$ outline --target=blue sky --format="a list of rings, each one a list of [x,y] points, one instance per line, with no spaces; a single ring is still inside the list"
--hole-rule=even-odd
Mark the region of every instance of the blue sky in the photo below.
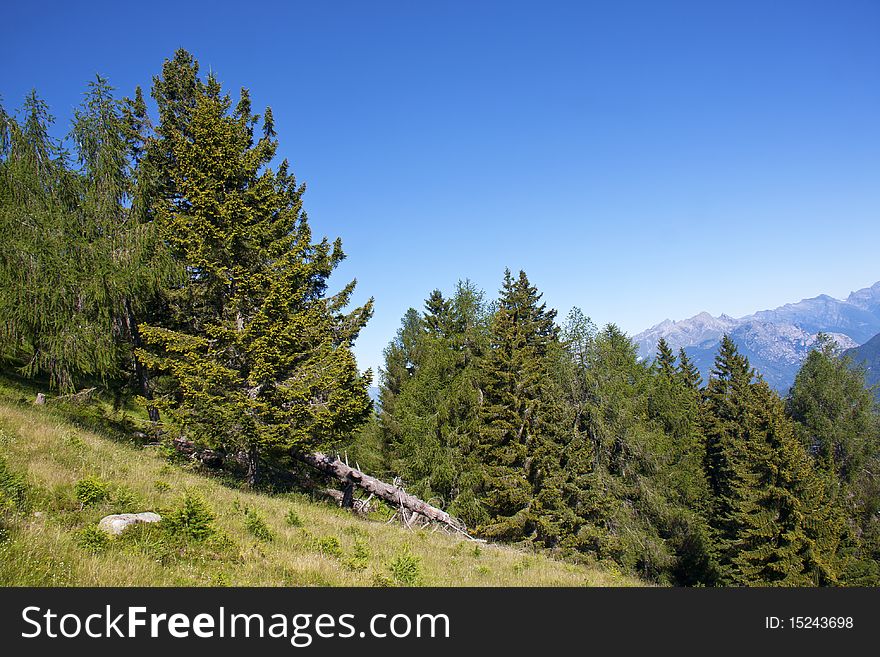
[[[494,296],[506,267],[525,270],[561,315],[578,305],[599,324],[613,321],[632,334],[668,317],[678,319],[703,311],[740,315],[822,293],[843,296],[880,279],[880,3],[872,1],[737,2],[260,2],[40,3],[7,2],[4,11],[0,91],[5,107],[16,107],[32,86],[49,102],[62,132],[89,79],[101,72],[124,95],[149,82],[177,47],[187,48],[230,89],[249,87],[256,108],[272,105],[283,155],[307,184],[306,207],[316,233],[342,237],[349,257],[335,276],[336,287],[357,276],[359,301],[374,295],[377,311],[355,347],[361,366],[375,369],[407,306],[419,307],[432,288],[450,291],[458,279],[468,277]]]

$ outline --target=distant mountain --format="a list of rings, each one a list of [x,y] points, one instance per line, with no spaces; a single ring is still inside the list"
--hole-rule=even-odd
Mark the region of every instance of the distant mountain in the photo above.
[[[830,334],[842,349],[851,349],[866,342],[880,331],[880,281],[871,287],[852,292],[845,301],[822,295],[739,318],[723,314],[717,318],[705,312],[685,320],[675,321],[667,320],[633,337],[641,358],[653,359],[658,339],[662,337],[677,351],[682,346],[700,369],[704,379],[708,379],[721,337],[727,333],[772,387],[783,393],[787,392],[802,362],[815,343],[819,332]]]
[[[880,384],[880,333],[862,345],[848,350],[843,353],[851,357],[854,364],[862,365],[866,371],[866,380],[869,385],[876,385]],[[880,397],[880,387],[876,392],[879,399]]]

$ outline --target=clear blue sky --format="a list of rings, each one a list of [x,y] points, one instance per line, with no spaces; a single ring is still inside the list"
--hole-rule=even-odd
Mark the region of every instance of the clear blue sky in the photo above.
[[[358,301],[375,295],[377,312],[356,346],[361,367],[376,367],[407,306],[419,307],[434,286],[448,292],[459,278],[469,277],[494,296],[505,268],[524,269],[562,316],[577,304],[599,324],[613,321],[633,334],[667,317],[679,319],[704,310],[740,315],[823,292],[838,296],[880,280],[880,7],[877,1],[581,2],[134,2],[4,3],[0,94],[6,107],[17,107],[27,90],[36,86],[64,127],[88,80],[100,71],[124,94],[148,82],[177,47],[186,47],[229,88],[249,87],[256,107],[272,105],[283,154],[308,186],[306,206],[316,233],[342,237],[349,256],[334,279],[359,278]]]

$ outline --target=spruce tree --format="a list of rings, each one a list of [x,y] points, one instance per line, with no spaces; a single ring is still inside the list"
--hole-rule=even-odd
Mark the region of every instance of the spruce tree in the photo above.
[[[327,298],[327,279],[344,257],[339,240],[315,242],[302,205],[303,186],[297,184],[285,160],[274,170],[270,166],[277,148],[270,112],[264,113],[262,135],[254,138],[258,117],[251,113],[248,93],[244,89],[235,108],[212,75],[203,83],[166,65],[178,77],[157,80],[153,94],[168,99],[157,132],[168,143],[154,151],[171,156],[158,162],[165,189],[154,209],[163,237],[187,271],[187,281],[171,298],[178,319],[169,326],[141,325],[141,331],[148,347],[138,353],[146,365],[171,374],[178,388],[159,402],[188,436],[199,443],[244,454],[248,464],[247,481],[253,485],[259,481],[261,458],[295,449],[309,449],[347,439],[370,415],[371,404],[367,392],[370,374],[360,376],[350,347],[372,312],[372,301],[345,314],[355,282]],[[170,86],[193,96],[164,92]]]
[[[710,517],[715,556],[719,569],[720,583],[730,585],[781,585],[832,584],[837,581],[839,569],[839,546],[843,536],[843,527],[833,503],[833,493],[826,479],[813,469],[804,450],[794,437],[792,424],[785,416],[781,400],[755,373],[729,337],[724,336],[707,390],[703,416],[706,441],[706,464],[707,478],[714,497]]]
[[[845,532],[842,515],[834,503],[833,489],[828,478],[814,470],[807,455],[794,436],[792,424],[785,415],[782,401],[763,381],[753,385],[745,439],[734,446],[733,502],[729,521],[735,529],[735,537],[726,544],[725,551],[730,557],[727,572],[728,582],[741,585],[778,586],[831,585],[838,583],[840,566],[838,551]]]
[[[679,351],[678,358],[679,362],[677,370],[679,376],[686,385],[693,390],[699,390],[702,386],[703,382],[699,370],[687,355],[686,350],[682,347]]]
[[[665,339],[661,337],[658,342],[656,356],[654,361],[661,375],[672,378],[676,371],[675,355]]]
[[[497,309],[491,319],[489,345],[483,364],[483,397],[479,443],[479,454],[484,467],[481,502],[489,518],[479,531],[486,536],[507,540],[518,540],[538,536],[539,518],[545,511],[536,507],[553,505],[552,500],[541,500],[557,494],[544,483],[558,463],[557,422],[558,407],[549,368],[551,356],[558,343],[558,329],[554,322],[556,313],[541,302],[541,295],[521,270],[517,279],[506,269]]]

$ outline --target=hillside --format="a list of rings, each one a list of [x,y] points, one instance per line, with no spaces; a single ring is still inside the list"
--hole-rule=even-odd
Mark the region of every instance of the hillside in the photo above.
[[[477,543],[438,531],[412,530],[380,519],[368,520],[300,494],[265,495],[241,490],[235,482],[196,473],[189,464],[171,463],[161,447],[138,444],[104,430],[85,430],[83,423],[104,424],[96,420],[107,411],[99,407],[69,408],[32,406],[32,390],[0,386],[0,491],[20,500],[18,511],[0,518],[0,585],[149,586],[342,586],[346,585],[505,586],[610,586],[639,584],[636,580],[598,566],[575,565],[507,547]],[[214,518],[212,535],[202,540],[190,539],[162,527],[187,495],[204,501]],[[99,519],[109,513],[156,510],[166,518],[159,526],[141,525],[128,530],[121,537],[107,541],[93,531]]]

